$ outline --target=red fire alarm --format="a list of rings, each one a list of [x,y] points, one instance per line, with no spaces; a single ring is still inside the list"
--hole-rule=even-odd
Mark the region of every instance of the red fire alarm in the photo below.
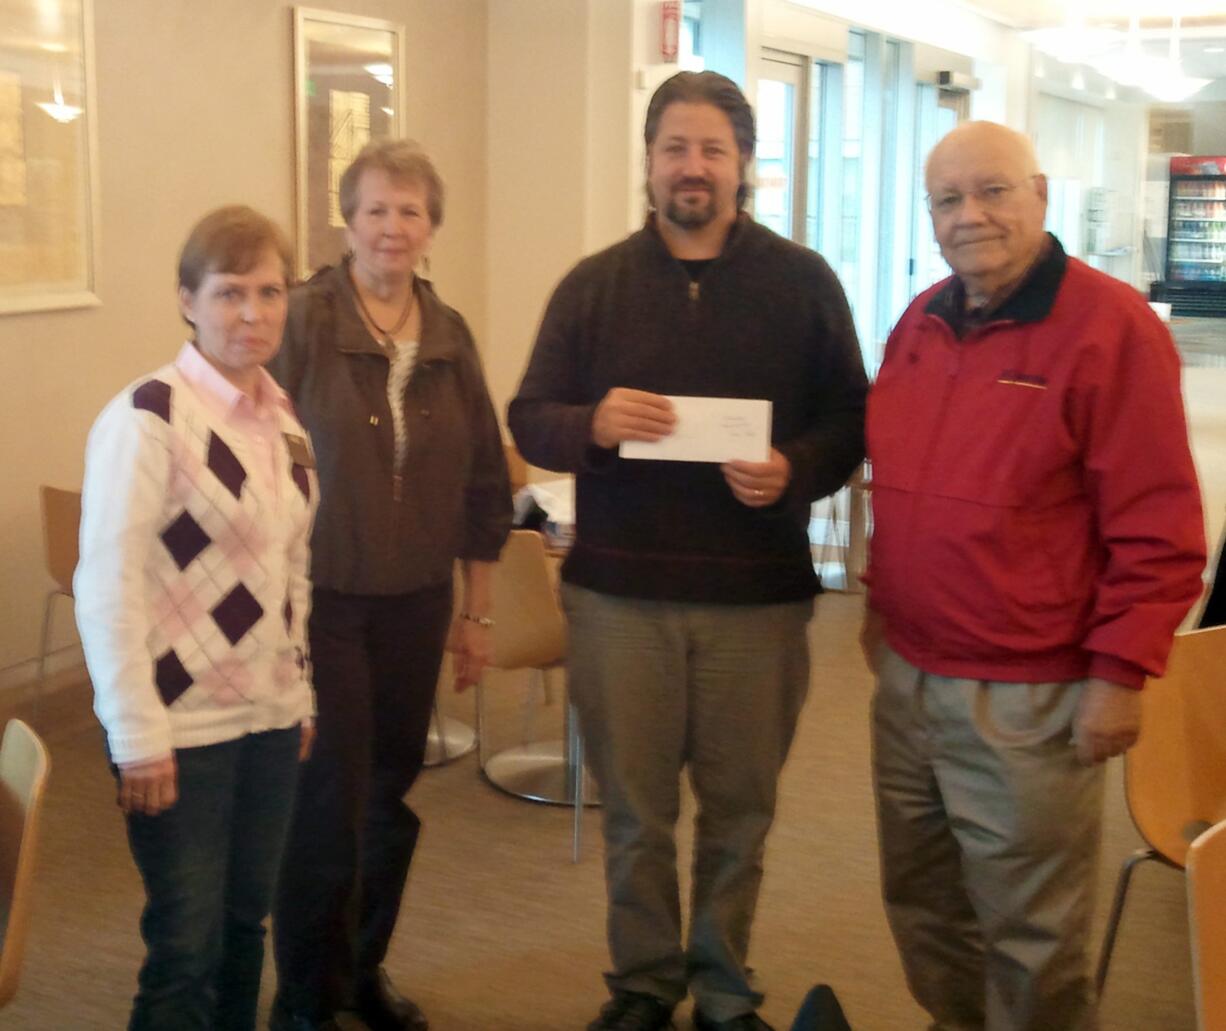
[[[666,63],[674,63],[678,60],[681,12],[681,0],[661,0],[661,24],[660,53],[662,61]]]

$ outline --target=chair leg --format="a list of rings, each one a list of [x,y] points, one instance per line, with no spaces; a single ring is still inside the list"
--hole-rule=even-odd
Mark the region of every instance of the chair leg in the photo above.
[[[441,716],[438,699],[436,694],[432,708],[431,725],[435,732],[441,758],[438,763],[445,764],[450,761],[451,757],[448,752],[446,735]]]
[[[37,726],[41,712],[42,697],[45,692],[46,671],[55,601],[61,592],[53,589],[46,597],[40,635],[37,674],[31,717],[32,722]]]
[[[1122,865],[1105,931],[1103,943],[1095,978],[1096,992],[1100,997],[1103,991],[1122,916],[1123,909],[1132,874],[1137,866],[1144,861],[1159,860],[1158,852],[1150,848],[1143,848],[1136,851],[1126,859]]]
[[[567,734],[569,741],[569,752],[574,771],[573,784],[574,797],[573,808],[572,863],[579,863],[582,838],[582,820],[584,809],[585,779],[585,761],[583,741],[579,730],[577,713],[568,699],[567,704]]]
[[[485,722],[484,687],[484,673],[476,681],[474,686],[475,696],[475,716],[477,743],[477,754],[479,770],[484,772],[486,767],[485,750],[486,735]]]

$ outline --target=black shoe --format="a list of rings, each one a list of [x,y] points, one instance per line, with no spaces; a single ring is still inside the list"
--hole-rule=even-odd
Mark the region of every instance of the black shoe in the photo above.
[[[696,1008],[693,1013],[693,1024],[696,1031],[774,1031],[769,1025],[753,1011],[722,1021],[718,1021],[708,1017]]]
[[[278,1003],[274,1003],[269,1020],[269,1031],[341,1031],[340,1025],[331,1017],[319,1019],[290,1011]]]
[[[629,991],[618,991],[602,1007],[598,1017],[587,1026],[587,1031],[659,1031],[673,1027],[671,1016],[674,1007],[652,994]]]
[[[371,1031],[428,1031],[429,1025],[425,1016],[418,1006],[398,992],[383,969],[379,968],[372,974],[359,980],[355,988],[353,1009]]]

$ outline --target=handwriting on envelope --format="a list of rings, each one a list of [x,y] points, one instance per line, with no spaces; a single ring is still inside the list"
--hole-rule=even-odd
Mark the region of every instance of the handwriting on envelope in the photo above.
[[[769,400],[678,396],[669,396],[678,419],[674,433],[658,442],[625,441],[619,446],[619,453],[623,458],[671,461],[688,461],[721,463],[734,460],[762,462],[769,458],[772,405]]]

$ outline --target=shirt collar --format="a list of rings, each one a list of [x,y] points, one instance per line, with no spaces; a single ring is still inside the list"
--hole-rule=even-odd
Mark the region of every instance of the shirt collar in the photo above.
[[[1046,254],[1034,264],[1018,286],[987,318],[987,322],[1010,321],[1024,323],[1040,322],[1047,317],[1054,303],[1065,273],[1068,259],[1058,239],[1049,232]],[[940,317],[960,336],[962,327],[968,322],[968,315],[965,308],[965,286],[955,274],[929,299],[924,312]]]
[[[237,413],[245,413],[261,418],[271,417],[277,408],[289,409],[288,398],[266,370],[260,368],[254,395],[248,395],[228,380],[206,359],[191,341],[186,341],[173,364],[184,379],[221,418],[226,419]]]

